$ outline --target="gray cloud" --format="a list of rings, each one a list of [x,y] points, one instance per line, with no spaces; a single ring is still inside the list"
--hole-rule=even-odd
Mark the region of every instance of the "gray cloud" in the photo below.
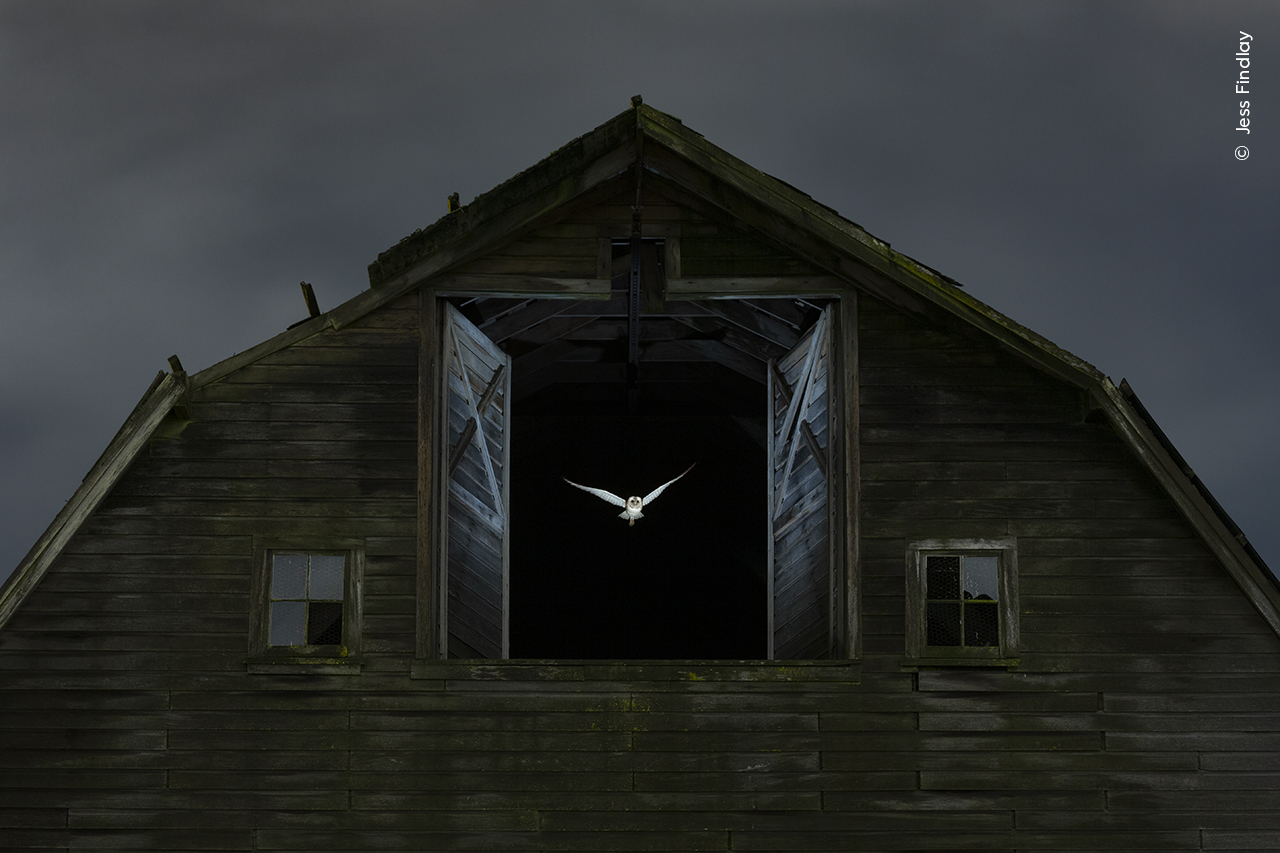
[[[1180,450],[1273,566],[1280,563],[1272,483],[1280,477],[1274,417],[1279,406],[1275,214],[1280,106],[1276,51],[1262,48],[1280,35],[1280,9],[1268,3],[658,3],[635,7],[593,3],[276,2],[262,5],[100,2],[0,2],[0,219],[0,483],[0,577],[14,567],[82,478],[170,352],[196,370],[263,340],[304,315],[296,282],[311,280],[325,309],[365,289],[365,265],[404,235],[437,219],[450,191],[471,199],[618,112],[636,92],[743,159],[813,195],[905,252],[965,283],[973,294],[1135,387]],[[1234,43],[1239,28],[1257,37],[1257,127],[1249,162],[1235,161]]]

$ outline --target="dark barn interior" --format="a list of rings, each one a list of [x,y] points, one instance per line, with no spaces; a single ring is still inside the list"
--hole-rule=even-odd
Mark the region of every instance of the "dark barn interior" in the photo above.
[[[769,359],[781,357],[819,316],[821,304],[793,298],[666,302],[661,314],[645,314],[639,321],[640,369],[632,382],[628,376],[627,279],[615,276],[609,300],[455,298],[454,304],[513,359],[511,493],[511,657],[518,658],[583,659],[760,659],[766,656],[767,609],[766,381]],[[626,496],[643,495],[693,465],[694,469],[660,496],[633,527],[618,516],[618,508],[564,482],[564,478]]]

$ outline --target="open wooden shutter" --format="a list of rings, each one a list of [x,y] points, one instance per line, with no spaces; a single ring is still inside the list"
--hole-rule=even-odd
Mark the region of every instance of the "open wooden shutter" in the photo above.
[[[832,657],[834,637],[834,603],[828,511],[831,501],[829,478],[830,397],[831,311],[829,307],[789,353],[769,365],[768,397],[770,409],[769,456],[770,538],[769,561],[769,630],[768,649],[769,659],[818,659]]]
[[[446,443],[442,459],[446,481],[442,535],[445,575],[440,617],[447,630],[444,639],[445,656],[465,658],[509,658],[509,488],[511,359],[452,305],[445,303],[442,364],[447,381],[442,383]]]

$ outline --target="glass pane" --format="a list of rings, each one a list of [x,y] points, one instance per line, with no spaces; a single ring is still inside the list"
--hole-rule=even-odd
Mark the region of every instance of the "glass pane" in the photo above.
[[[341,601],[344,597],[344,576],[345,558],[340,555],[311,555],[311,570],[309,596],[310,600],[332,600]]]
[[[965,646],[985,646],[990,647],[999,645],[999,620],[998,605],[993,602],[982,602],[973,601],[965,603]]]
[[[341,602],[311,602],[309,609],[309,614],[307,635],[309,644],[318,645],[339,645],[342,641],[342,616],[343,606]]]
[[[295,646],[304,644],[304,633],[303,629],[306,605],[302,602],[286,601],[282,602],[272,602],[270,610],[270,619],[268,643],[272,646]]]
[[[306,580],[307,558],[306,554],[273,554],[271,600],[289,599],[298,600],[306,599]]]
[[[930,602],[927,606],[927,644],[931,646],[960,646],[960,606],[959,602],[951,603]]]
[[[964,558],[964,598],[995,601],[999,599],[998,586],[998,558],[994,556],[969,556]]]
[[[960,599],[959,585],[960,558],[956,556],[931,555],[926,557],[927,579],[926,599]]]

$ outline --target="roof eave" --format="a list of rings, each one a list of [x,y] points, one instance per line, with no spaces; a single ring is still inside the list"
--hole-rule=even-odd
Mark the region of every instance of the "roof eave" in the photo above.
[[[1108,379],[1104,378],[1091,389],[1094,401],[1106,414],[1113,427],[1160,485],[1211,552],[1226,569],[1270,627],[1280,636],[1280,587],[1261,559],[1250,553],[1252,549],[1231,530],[1234,525],[1202,486],[1198,487],[1158,433],[1158,428]]]
[[[161,372],[68,501],[0,590],[0,629],[5,625],[63,551],[84,521],[91,515],[150,440],[156,429],[188,390],[188,376],[182,372],[166,374]]]

